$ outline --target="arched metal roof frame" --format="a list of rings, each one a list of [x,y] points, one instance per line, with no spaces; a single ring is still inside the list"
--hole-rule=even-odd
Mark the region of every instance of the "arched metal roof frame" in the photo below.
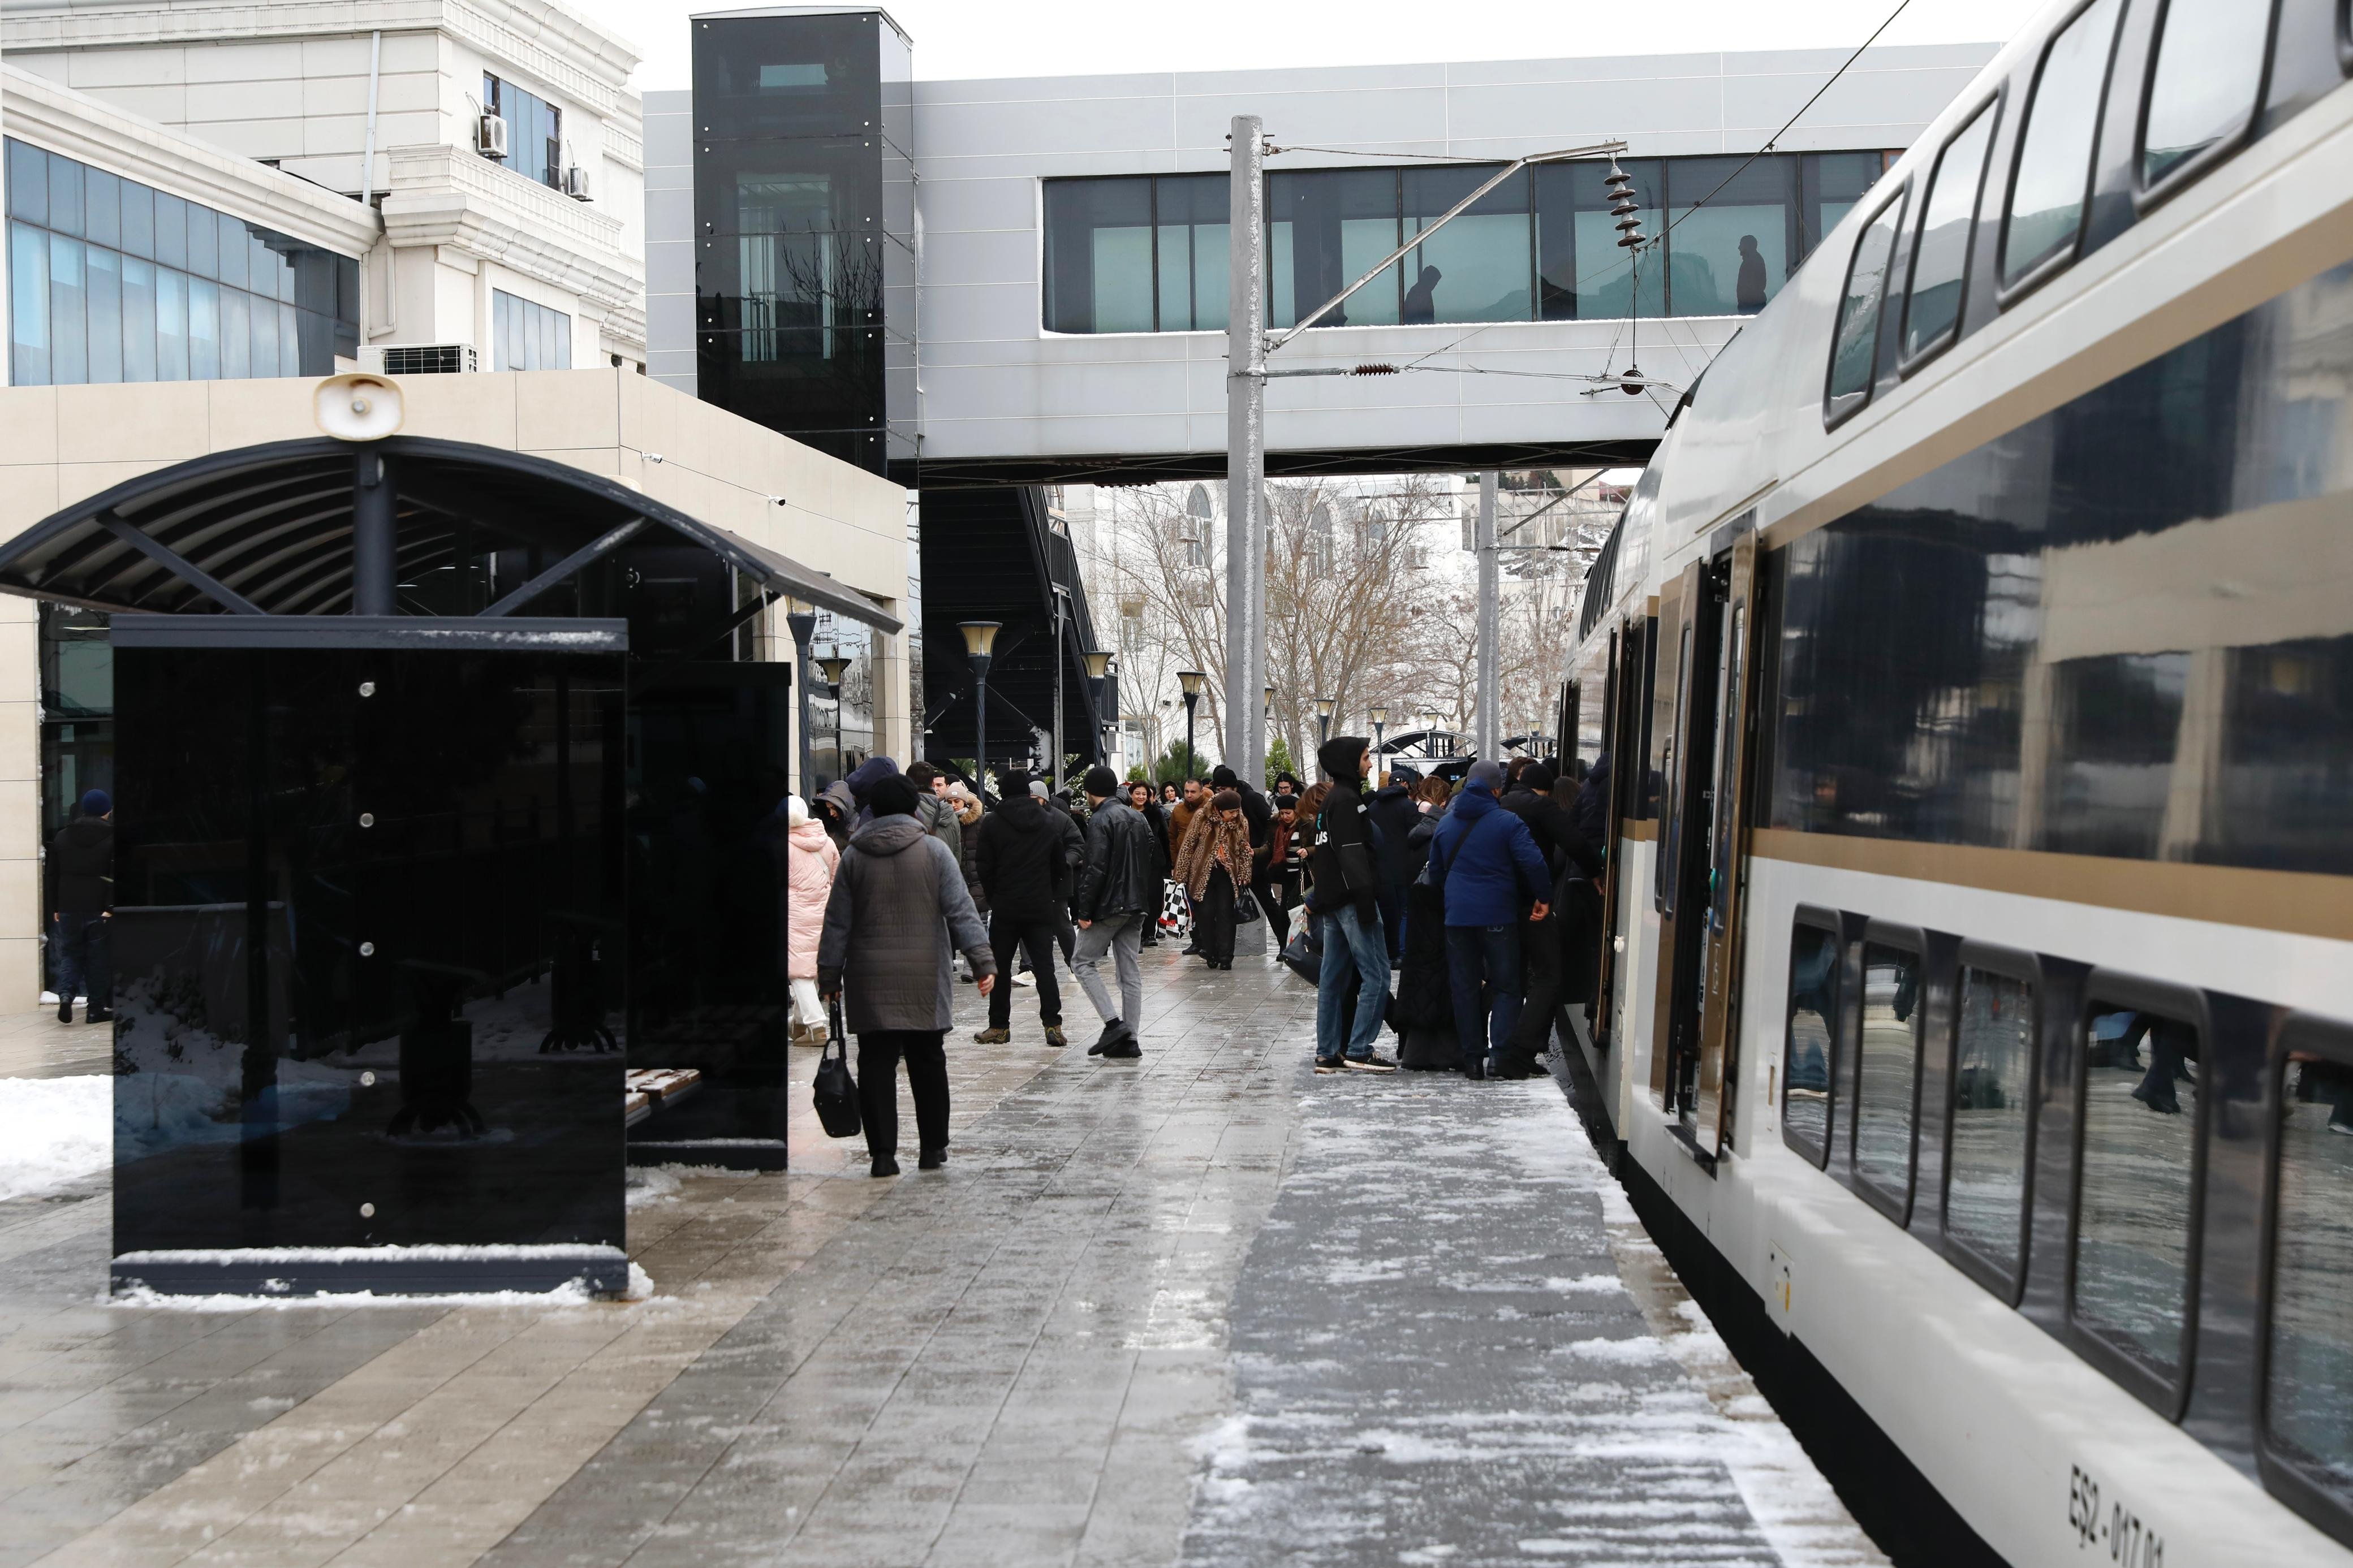
[[[433,437],[396,437],[364,444],[318,437],[224,450],[139,476],[62,509],[0,547],[0,591],[114,613],[324,615],[349,610],[353,597],[354,474],[361,455],[373,452],[386,459],[397,503],[396,561],[399,582],[450,563],[480,545],[538,548],[575,571],[602,551],[650,527],[709,551],[764,588],[892,634],[903,624],[847,584],[600,475],[536,456]]]

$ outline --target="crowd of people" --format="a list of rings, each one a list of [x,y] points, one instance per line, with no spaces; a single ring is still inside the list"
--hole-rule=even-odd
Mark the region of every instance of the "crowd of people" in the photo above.
[[[1344,735],[1319,748],[1320,779],[1306,787],[1286,772],[1262,791],[1229,769],[1155,787],[1094,766],[1071,791],[1018,771],[1002,775],[997,803],[932,766],[875,756],[807,802],[787,799],[787,955],[797,1040],[823,1045],[837,1001],[857,1042],[859,1099],[874,1175],[897,1174],[896,1078],[903,1061],[915,1103],[920,1169],[945,1163],[948,1109],[944,1044],[959,969],[988,1004],[982,1044],[1011,1040],[1016,984],[1034,991],[1046,1046],[1068,1047],[1058,956],[1102,1024],[1088,1053],[1120,1061],[1142,1058],[1142,948],[1178,936],[1210,970],[1232,969],[1238,928],[1264,920],[1291,965],[1317,983],[1314,1071],[1389,1073],[1402,1066],[1457,1069],[1472,1079],[1528,1077],[1547,1047],[1556,1008],[1587,995],[1599,913],[1600,793],[1607,789],[1607,757],[1581,782],[1539,759],[1473,763],[1457,786],[1399,763],[1378,778],[1368,742]],[[1385,1027],[1402,1042],[1396,1056],[1377,1049]]]

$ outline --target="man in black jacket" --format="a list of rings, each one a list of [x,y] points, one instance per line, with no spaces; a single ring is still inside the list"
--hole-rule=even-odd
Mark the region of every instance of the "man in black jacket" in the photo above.
[[[1139,1032],[1143,996],[1139,955],[1145,923],[1156,917],[1159,897],[1156,847],[1149,823],[1122,797],[1116,775],[1106,766],[1090,768],[1082,783],[1093,806],[1085,831],[1085,859],[1079,874],[1074,906],[1080,930],[1072,966],[1081,985],[1105,1026],[1089,1053],[1120,1059],[1141,1057]],[[1113,953],[1122,1005],[1116,1010],[1098,969],[1105,952]]]
[[[1318,760],[1332,785],[1313,827],[1310,910],[1322,917],[1324,940],[1319,981],[1315,1071],[1395,1071],[1396,1064],[1372,1049],[1384,1019],[1389,966],[1378,903],[1379,880],[1375,834],[1360,789],[1372,763],[1369,744],[1364,737],[1335,737],[1319,749]],[[1353,1027],[1344,1039],[1342,1032],[1343,997],[1352,979],[1358,986]]]
[[[1525,957],[1525,996],[1520,1016],[1496,1062],[1499,1077],[1530,1078],[1547,1047],[1562,997],[1568,957],[1565,948],[1567,884],[1580,879],[1589,880],[1601,875],[1601,857],[1553,792],[1558,775],[1550,761],[1536,760],[1523,771],[1515,785],[1502,797],[1502,806],[1526,823],[1553,875],[1556,894],[1548,902],[1546,918],[1527,926],[1522,945]]]
[[[1386,784],[1376,792],[1368,805],[1368,817],[1377,834],[1377,861],[1380,881],[1379,904],[1386,942],[1393,966],[1402,956],[1405,892],[1416,875],[1409,853],[1409,834],[1420,818],[1418,805],[1410,796],[1408,786],[1419,778],[1412,769],[1400,764],[1392,766]]]
[[[52,931],[58,952],[57,977],[59,1023],[70,1023],[77,989],[88,998],[88,1021],[101,1022],[111,1019],[110,926],[113,890],[111,799],[104,789],[90,789],[80,798],[79,815],[60,829],[52,846],[48,866],[56,906]]]
[[[1007,973],[1017,947],[1026,953],[1035,983],[1048,1046],[1066,1046],[1053,960],[1070,885],[1065,833],[1076,831],[1066,815],[1055,813],[1029,791],[1028,776],[1016,772],[1004,781],[1004,805],[981,820],[976,854],[976,873],[989,903],[991,948],[997,972]],[[989,1026],[975,1037],[979,1043],[1008,1041],[1012,986],[999,984],[990,994]]]

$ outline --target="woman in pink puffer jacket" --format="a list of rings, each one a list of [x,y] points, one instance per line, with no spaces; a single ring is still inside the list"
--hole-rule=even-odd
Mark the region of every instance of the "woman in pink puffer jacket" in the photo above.
[[[827,1014],[817,992],[818,957],[826,908],[840,856],[822,823],[813,820],[804,801],[797,795],[787,798],[788,837],[786,973],[797,1018],[793,1037],[797,1043],[823,1046],[827,1039]]]

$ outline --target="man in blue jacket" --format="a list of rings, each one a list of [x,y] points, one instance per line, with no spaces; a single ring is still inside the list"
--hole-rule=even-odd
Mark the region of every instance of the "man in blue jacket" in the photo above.
[[[1475,763],[1432,843],[1431,860],[1444,891],[1449,970],[1462,1071],[1473,1079],[1486,1077],[1489,1054],[1502,1055],[1521,1012],[1521,922],[1546,919],[1551,881],[1546,860],[1524,820],[1501,806],[1497,795],[1504,774],[1498,763]]]

